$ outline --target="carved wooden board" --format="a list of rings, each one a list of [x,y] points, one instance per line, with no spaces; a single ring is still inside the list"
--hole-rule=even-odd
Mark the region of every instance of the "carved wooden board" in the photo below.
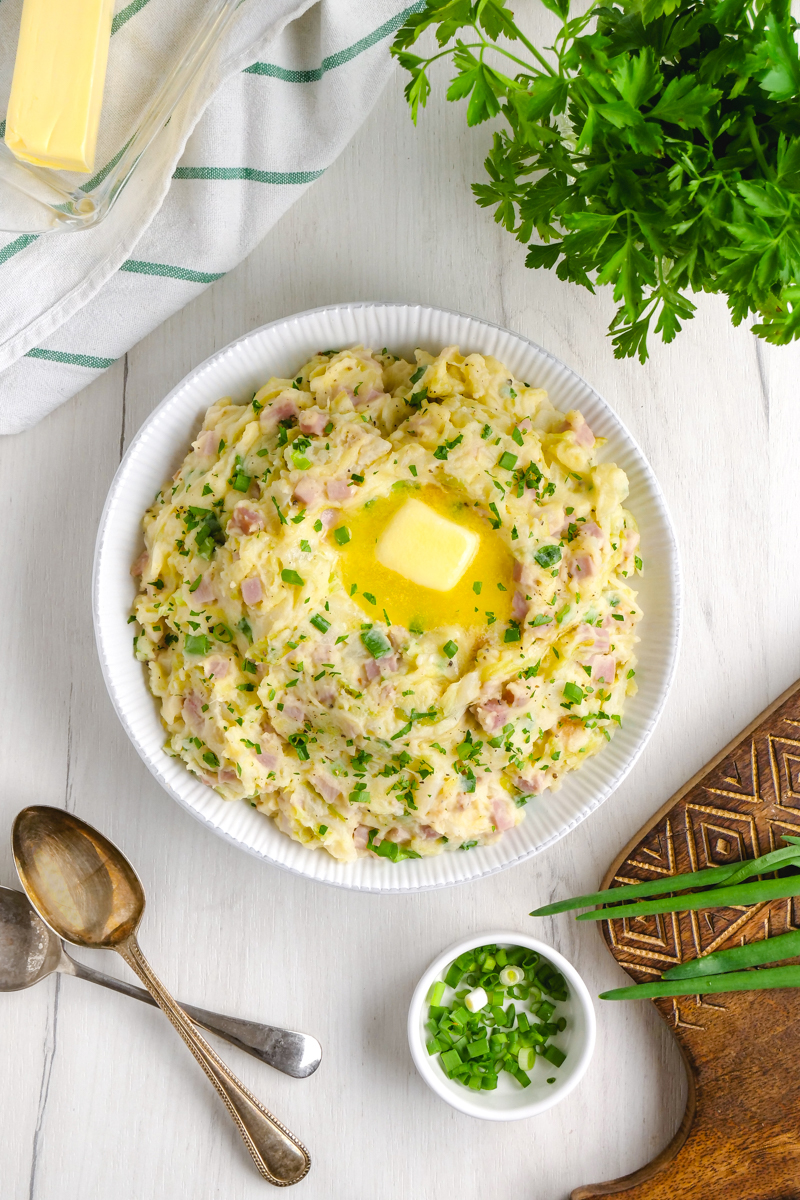
[[[800,988],[651,1001],[673,1030],[685,1062],[689,1084],[687,1108],[677,1134],[656,1159],[629,1176],[573,1190],[571,1200],[624,1193],[627,1200],[797,1200],[800,1191]],[[800,680],[669,800],[617,858],[601,886],[606,887],[737,862],[780,847],[782,834],[800,834]],[[704,953],[800,928],[800,896],[745,908],[726,908],[603,922],[601,928],[610,952],[636,983],[658,978],[664,969]]]

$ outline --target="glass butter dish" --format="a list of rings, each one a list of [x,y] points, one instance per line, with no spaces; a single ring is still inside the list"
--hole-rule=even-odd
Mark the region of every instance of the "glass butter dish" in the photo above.
[[[37,165],[16,156],[4,140],[0,140],[0,232],[37,233],[86,229],[102,220],[139,167],[152,154],[177,105],[197,90],[218,65],[218,48],[242,0],[116,0],[93,171],[82,173]],[[0,112],[5,118],[8,108],[24,0],[5,0],[0,7]],[[5,138],[6,119],[0,125],[0,138]],[[37,62],[27,64],[34,79]],[[42,70],[50,70],[52,65],[42,61]],[[55,5],[69,0],[50,0]]]

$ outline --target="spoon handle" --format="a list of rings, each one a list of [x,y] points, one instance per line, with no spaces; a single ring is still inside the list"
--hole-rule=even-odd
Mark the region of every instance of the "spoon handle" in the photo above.
[[[306,1034],[212,1012],[180,1001],[181,1006],[194,1023],[215,1034],[269,1065],[295,1078],[306,1078],[316,1070],[321,1060],[321,1048],[317,1040]],[[148,991],[104,974],[72,958],[65,953],[59,969],[78,978],[95,983],[158,1008],[157,1003]]]
[[[308,1151],[277,1119],[272,1116],[232,1073],[198,1032],[188,1017],[153,972],[141,951],[134,934],[114,947],[138,976],[184,1040],[224,1101],[260,1173],[265,1180],[277,1186],[286,1186],[299,1182],[308,1173],[311,1163]]]

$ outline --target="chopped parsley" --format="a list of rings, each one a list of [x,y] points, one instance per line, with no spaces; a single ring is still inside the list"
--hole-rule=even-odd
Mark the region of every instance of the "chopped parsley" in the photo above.
[[[559,562],[563,556],[560,547],[556,545],[543,545],[534,555],[535,560],[542,568],[548,568]]]

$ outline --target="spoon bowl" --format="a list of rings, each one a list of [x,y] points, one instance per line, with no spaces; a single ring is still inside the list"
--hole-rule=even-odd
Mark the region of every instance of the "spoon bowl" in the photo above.
[[[311,1161],[306,1148],[240,1082],[200,1034],[182,1007],[177,1003],[152,970],[138,944],[135,934],[145,906],[144,889],[134,870],[121,851],[96,830],[66,810],[34,805],[19,812],[12,828],[12,846],[19,878],[32,904],[54,932],[72,944],[93,949],[114,949],[137,975],[183,1039],[221,1097],[264,1181],[283,1187],[300,1181],[309,1172]]]
[[[15,991],[27,988],[51,974],[58,966],[61,955],[61,946],[48,927],[31,905],[26,896],[19,892],[0,887],[0,991]]]
[[[144,889],[132,866],[117,848],[101,834],[65,810],[42,806],[31,806],[18,814],[12,830],[12,847],[18,874],[25,890],[38,913],[57,935],[74,945],[95,949],[115,949],[129,938],[138,927],[145,907]]]

